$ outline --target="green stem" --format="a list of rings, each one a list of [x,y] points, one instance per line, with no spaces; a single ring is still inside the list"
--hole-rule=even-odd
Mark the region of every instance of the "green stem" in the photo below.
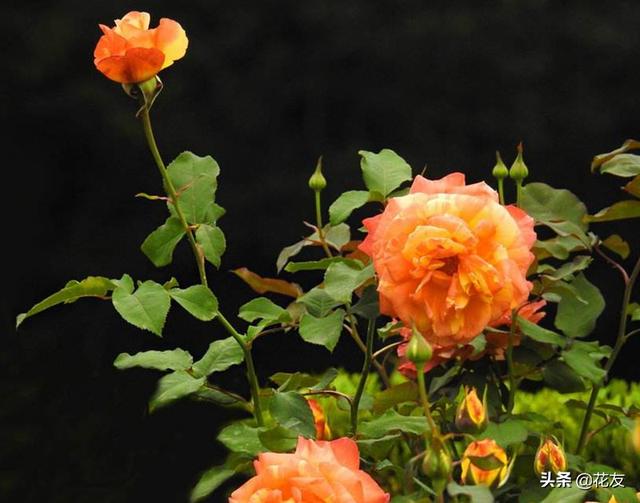
[[[439,438],[439,433],[438,428],[432,416],[430,405],[428,398],[424,373],[424,364],[420,364],[416,366],[419,395],[425,415],[430,427],[430,432],[425,432],[425,440],[429,441],[434,436]]]
[[[514,374],[513,353],[513,341],[515,333],[516,320],[518,311],[514,309],[512,312],[512,317],[511,324],[508,336],[508,343],[506,351],[506,357],[509,382],[509,392],[507,408],[507,412],[511,415],[515,402],[515,396],[517,388],[517,381]]]
[[[365,356],[361,374],[357,389],[352,401],[351,408],[351,431],[353,437],[357,434],[358,414],[359,404],[363,394],[371,365],[375,330],[375,318],[368,321]]]
[[[197,244],[192,229],[187,222],[179,204],[179,197],[160,154],[153,132],[148,108],[143,101],[143,105],[140,111],[145,136],[150,150],[163,181],[163,185],[166,193],[186,234],[196,260],[201,284],[207,287],[208,283],[206,273],[204,257]],[[259,388],[254,364],[249,345],[247,345],[243,338],[219,310],[216,318],[241,347],[243,351],[247,368],[247,376],[251,392],[255,417],[258,425],[263,426],[263,420],[259,396]]]
[[[315,203],[316,225],[318,230],[318,234],[319,240],[326,255],[330,258],[333,256],[329,248],[324,235],[322,216],[321,197],[321,190],[315,190]]]
[[[627,313],[633,289],[640,273],[640,257],[636,263],[629,278],[625,282],[625,287],[621,306],[618,330],[615,344],[611,354],[604,367],[605,375],[602,382],[606,381],[608,374],[619,354],[627,339],[626,333],[627,321]],[[598,393],[601,388],[602,384],[594,384],[586,410],[581,429],[580,435],[576,449],[576,454],[579,455],[582,451],[586,444],[590,423],[596,403]]]
[[[504,188],[504,181],[502,178],[498,178],[497,183],[498,181],[498,186],[499,200],[501,205],[505,205]]]

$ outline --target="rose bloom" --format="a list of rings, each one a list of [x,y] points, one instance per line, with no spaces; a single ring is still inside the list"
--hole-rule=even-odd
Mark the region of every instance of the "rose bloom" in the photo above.
[[[528,297],[533,284],[526,280],[526,273],[534,258],[530,250],[536,239],[533,219],[518,207],[499,205],[498,194],[484,182],[466,185],[463,173],[453,173],[438,180],[429,180],[421,176],[416,177],[408,195],[390,199],[382,214],[363,220],[369,234],[359,247],[371,257],[377,274],[381,313],[400,319],[408,327],[415,326],[430,343],[445,347],[468,343],[487,326],[502,322],[511,310],[521,305]]]
[[[337,503],[387,503],[390,498],[367,473],[359,469],[359,454],[357,444],[346,437],[331,441],[314,441],[299,437],[295,453],[262,453],[254,463],[256,475],[231,494],[228,503],[323,503],[331,501]]]
[[[331,430],[324,412],[323,408],[319,402],[313,399],[307,399],[308,403],[313,415],[316,432],[316,440],[326,440],[330,439],[331,435]]]
[[[115,27],[111,28],[104,25],[99,25],[103,33],[94,51],[94,63],[99,71],[111,80],[125,84],[131,84],[143,82],[153,77],[160,71],[185,55],[188,44],[188,40],[184,31],[180,24],[173,20],[162,18],[156,28],[149,29],[150,15],[145,12],[131,11],[121,19],[115,20]]]

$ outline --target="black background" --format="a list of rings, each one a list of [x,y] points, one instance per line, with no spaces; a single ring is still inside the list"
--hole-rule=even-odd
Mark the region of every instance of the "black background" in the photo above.
[[[152,110],[158,142],[167,161],[185,149],[214,156],[222,167],[218,200],[229,211],[221,221],[229,242],[221,271],[210,275],[212,286],[230,317],[253,294],[227,270],[244,265],[264,275],[274,275],[277,252],[306,233],[301,220],[313,220],[313,200],[305,184],[318,155],[323,154],[329,186],[323,197],[330,203],[341,191],[361,188],[357,150],[395,149],[419,172],[426,163],[428,176],[439,177],[455,169],[465,172],[470,182],[488,177],[496,148],[511,162],[516,144],[523,139],[532,179],[572,189],[595,211],[619,197],[619,179],[589,175],[590,158],[638,134],[639,103],[637,62],[640,51],[640,5],[636,2],[553,2],[549,1],[457,2],[286,1],[94,2],[63,0],[56,2],[32,2],[3,7],[0,19],[3,50],[3,241],[11,256],[4,261],[0,371],[0,493],[5,501],[56,502],[184,501],[199,471],[220,462],[223,450],[215,442],[216,431],[231,415],[211,406],[184,401],[149,417],[145,406],[158,375],[150,371],[116,371],[111,364],[117,353],[182,346],[198,357],[221,331],[216,325],[196,322],[175,308],[170,314],[163,340],[137,330],[117,317],[109,303],[89,300],[49,311],[25,322],[17,336],[13,327],[15,316],[71,279],[96,274],[117,278],[125,271],[137,279],[165,280],[174,274],[184,286],[198,281],[188,248],[183,242],[170,269],[157,271],[137,249],[148,232],[164,221],[163,205],[132,197],[137,192],[157,193],[162,189],[134,113],[137,105],[93,68],[92,50],[100,34],[98,26],[135,9],[151,11],[154,25],[159,16],[177,19],[191,38],[187,56],[162,74],[166,88]],[[324,349],[301,345],[293,336],[275,336],[256,345],[256,357],[262,383],[274,370],[320,369],[328,359]],[[598,261],[590,276],[603,290],[611,306],[598,325],[597,337],[612,342],[621,288],[615,273]],[[616,376],[638,380],[634,340],[614,368]],[[345,339],[336,350],[334,363],[357,369],[361,358]],[[243,375],[239,370],[225,377],[221,383],[245,393]],[[637,223],[616,226],[637,245]]]

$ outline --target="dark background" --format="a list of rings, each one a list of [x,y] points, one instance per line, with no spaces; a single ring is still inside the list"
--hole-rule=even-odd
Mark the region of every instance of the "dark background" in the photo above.
[[[229,211],[221,222],[229,242],[221,272],[211,274],[212,286],[222,299],[222,309],[231,316],[253,294],[227,270],[245,265],[262,274],[274,275],[277,251],[304,235],[303,219],[313,220],[313,199],[305,184],[318,155],[323,154],[329,184],[324,201],[331,202],[341,191],[361,188],[357,151],[392,147],[418,171],[425,165],[431,178],[461,169],[472,182],[488,177],[496,148],[511,162],[516,143],[523,139],[532,178],[572,189],[595,211],[619,197],[620,180],[589,175],[590,158],[638,134],[639,101],[640,5],[636,2],[556,2],[546,1],[460,2],[284,1],[94,2],[63,0],[56,2],[32,2],[3,7],[0,17],[3,61],[3,241],[12,255],[4,263],[0,364],[0,493],[2,501],[67,502],[184,501],[199,471],[221,461],[222,450],[215,442],[216,431],[231,415],[212,406],[184,401],[149,417],[145,405],[159,375],[147,370],[118,372],[111,365],[118,352],[184,347],[198,357],[221,331],[216,325],[196,322],[176,308],[170,314],[163,340],[139,331],[118,318],[109,303],[89,300],[49,311],[25,322],[18,336],[13,327],[15,316],[71,279],[97,274],[115,278],[128,271],[135,278],[163,281],[175,274],[184,286],[198,281],[188,248],[183,242],[170,269],[157,271],[137,249],[147,233],[165,220],[163,205],[132,197],[138,192],[158,193],[161,186],[134,113],[137,105],[93,68],[92,51],[100,33],[97,27],[134,9],[151,11],[154,26],[160,16],[176,19],[185,27],[191,43],[186,57],[161,74],[166,86],[153,111],[158,142],[167,161],[185,149],[214,156],[222,167],[218,200]],[[327,353],[283,335],[256,344],[258,370],[263,383],[274,370],[319,369]],[[618,276],[598,262],[590,275],[613,304],[598,325],[598,338],[612,342],[621,287]],[[638,380],[634,340],[615,366],[615,376]],[[337,348],[335,362],[356,370],[360,355],[345,341]],[[245,394],[243,373],[235,370],[220,382]],[[636,222],[617,227],[638,244]]]

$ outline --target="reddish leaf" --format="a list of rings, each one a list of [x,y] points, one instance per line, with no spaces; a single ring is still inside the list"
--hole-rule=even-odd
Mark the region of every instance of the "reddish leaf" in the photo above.
[[[244,267],[233,270],[231,271],[242,279],[246,283],[257,293],[262,294],[269,292],[277,293],[295,298],[299,297],[303,292],[301,288],[298,284],[288,282],[284,280],[271,278],[264,278]]]

